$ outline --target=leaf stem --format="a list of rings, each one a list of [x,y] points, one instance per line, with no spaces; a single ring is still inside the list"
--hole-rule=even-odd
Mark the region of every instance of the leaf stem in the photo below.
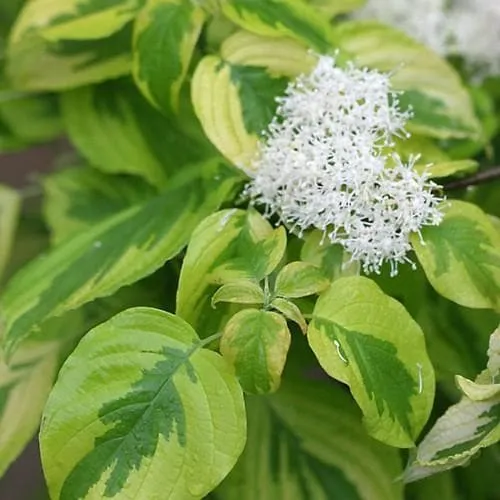
[[[196,348],[202,348],[221,338],[223,334],[221,331],[217,333],[210,336],[200,340],[200,341],[197,345],[196,343]]]
[[[476,173],[468,177],[449,182],[443,186],[444,191],[448,191],[462,189],[472,186],[478,185],[490,182],[496,180],[500,179],[500,166],[496,166]]]

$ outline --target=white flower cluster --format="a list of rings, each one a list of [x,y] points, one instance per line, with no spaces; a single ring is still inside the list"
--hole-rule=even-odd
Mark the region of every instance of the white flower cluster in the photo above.
[[[469,67],[475,71],[477,76],[500,75],[500,0],[456,0],[447,14],[450,34],[449,53],[463,56]]]
[[[368,0],[365,6],[353,14],[354,17],[362,19],[374,19],[379,20],[397,28],[419,41],[425,44],[441,55],[446,55],[448,51],[448,23],[445,13],[445,0]]]
[[[379,272],[384,261],[391,262],[391,274],[397,273],[397,264],[408,260],[406,254],[410,250],[409,235],[418,232],[423,225],[438,225],[443,217],[437,206],[440,201],[432,192],[434,185],[413,169],[413,162],[404,165],[397,155],[387,153],[394,136],[403,133],[408,114],[399,110],[397,94],[392,92],[388,76],[368,69],[358,69],[351,65],[344,69],[335,66],[335,59],[322,55],[312,74],[302,76],[290,84],[284,96],[280,98],[276,116],[266,133],[259,152],[250,171],[252,179],[247,187],[247,192],[255,203],[267,206],[267,215],[277,214],[283,222],[301,233],[308,228],[318,228],[334,243],[339,243],[352,255],[352,259],[362,261],[365,272]]]
[[[399,29],[428,46],[441,55],[458,55],[464,58],[469,67],[480,77],[500,74],[500,0],[368,0],[365,6],[353,14],[354,18],[376,19],[391,25]]]

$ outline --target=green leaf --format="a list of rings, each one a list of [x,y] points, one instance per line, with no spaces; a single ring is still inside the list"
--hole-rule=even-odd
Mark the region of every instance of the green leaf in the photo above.
[[[52,498],[134,498],[190,499],[201,498],[213,489],[233,467],[244,446],[246,434],[245,408],[241,390],[232,370],[219,354],[206,349],[192,328],[178,317],[155,309],[137,308],[125,311],[88,333],[65,363],[45,408],[40,437],[43,466]]]
[[[411,106],[414,116],[407,126],[408,131],[441,139],[477,137],[482,131],[474,111],[473,103],[457,72],[445,61],[428,48],[420,44],[399,31],[374,21],[352,21],[338,24],[334,29],[334,35],[339,49],[352,57],[358,65],[393,73],[391,80],[395,89],[405,92],[398,98],[403,109]]]
[[[288,38],[272,38],[260,36],[244,31],[239,31],[224,41],[220,49],[220,57],[213,55],[203,58],[198,65],[192,80],[192,91],[194,108],[207,136],[223,155],[239,167],[251,168],[251,164],[256,154],[261,133],[267,128],[275,113],[277,105],[275,98],[284,93],[288,79],[310,71],[314,67],[316,59],[305,47]]]
[[[340,245],[330,243],[328,239],[324,237],[323,233],[317,229],[308,234],[305,238],[304,244],[301,250],[300,258],[304,261],[313,264],[322,270],[322,272],[331,282],[340,277],[345,277],[359,274],[360,266],[358,261],[350,261],[351,257]]]
[[[222,11],[231,21],[245,29],[256,34],[269,37],[286,36],[310,46],[320,52],[328,52],[331,48],[331,33],[327,19],[316,10],[300,0],[225,0],[221,5]]]
[[[303,315],[299,307],[292,302],[288,300],[281,298],[275,298],[269,305],[276,310],[284,315],[287,319],[296,323],[300,328],[305,335],[307,331],[307,324]]]
[[[177,294],[177,314],[188,322],[203,336],[203,332],[219,331],[220,326],[229,311],[220,305],[215,312],[211,306],[211,298],[220,285],[242,280],[252,280],[258,282],[273,272],[280,262],[286,250],[286,232],[283,227],[274,230],[267,220],[254,210],[227,209],[209,216],[194,230],[182,267]]]
[[[490,398],[476,401],[465,396],[456,404],[450,407],[436,423],[418,446],[415,459],[409,466],[405,474],[406,481],[411,482],[467,463],[481,449],[492,445],[500,441],[500,396],[497,394]],[[476,383],[483,385],[494,384],[493,374],[490,369],[497,371],[500,367],[497,363],[500,355],[500,329],[497,329],[491,336],[489,353],[490,362],[487,370],[477,377]]]
[[[107,218],[157,195],[156,191],[148,184],[140,179],[124,176],[115,176],[103,173],[88,167],[75,167],[61,170],[46,176],[43,181],[44,195],[44,218],[51,230],[51,241],[54,246],[66,239],[88,229]]]
[[[412,245],[431,285],[444,297],[466,307],[500,309],[500,233],[485,213],[475,205],[460,201],[453,200],[446,203],[443,208],[445,214],[443,222],[438,226],[429,226],[421,230],[421,238],[417,235],[412,236]]]
[[[0,44],[4,43],[3,42],[3,38],[7,38],[8,33],[19,11],[22,7],[24,0],[10,0],[12,1],[0,3]]]
[[[131,68],[131,23],[124,24],[128,18],[115,13],[129,10],[132,3],[125,4],[120,0],[106,1],[104,5],[100,0],[72,0],[68,2],[45,0],[36,0],[26,3],[11,31],[6,54],[7,59],[6,73],[15,88],[21,90],[61,90],[120,76],[129,73]],[[67,36],[68,31],[75,33],[74,40],[61,40],[54,42],[48,39]],[[78,18],[81,20],[76,27],[70,23]],[[50,26],[55,26],[55,33],[49,30]],[[78,39],[85,36],[87,32],[90,39]],[[109,12],[98,13],[103,7]],[[88,14],[90,19],[80,17]],[[56,21],[62,23],[57,29]],[[98,38],[108,34],[107,38]],[[111,20],[111,25],[105,24]],[[56,29],[62,30],[62,35]]]
[[[173,123],[150,105],[140,94],[130,80],[124,79],[104,83],[96,86],[86,87],[62,94],[62,108],[70,138],[92,165],[108,173],[125,173],[138,175],[143,177],[155,186],[164,186],[169,175],[189,163],[204,160],[207,156],[207,148],[193,138],[179,130],[179,125]]]
[[[17,140],[23,144],[33,144],[45,142],[55,138],[63,133],[63,125],[58,108],[56,99],[51,95],[32,96],[19,94],[8,90],[0,90],[0,121]],[[12,95],[11,99],[7,98],[9,93]],[[2,99],[5,92],[7,99]],[[2,133],[0,124],[0,134]]]
[[[454,478],[452,472],[445,472],[436,476],[430,477],[416,483],[412,483],[405,488],[405,492],[408,498],[415,500],[456,500],[465,492],[461,491],[459,496],[457,489],[461,486],[455,484]]]
[[[246,392],[254,394],[265,394],[276,391],[279,387],[282,372],[284,368],[291,341],[291,336],[285,320],[280,314],[254,309],[246,309],[233,316],[225,326],[220,346],[221,353],[235,368],[236,374],[242,387]]]
[[[222,500],[323,500],[399,500],[403,498],[401,482],[395,480],[401,471],[400,461],[396,450],[377,442],[369,437],[361,426],[359,414],[350,397],[338,386],[305,379],[303,374],[294,378],[285,377],[279,391],[265,398],[247,397],[248,438],[245,450],[238,464],[216,492],[216,496]]]
[[[178,103],[179,93],[190,63],[196,43],[205,20],[204,10],[198,5],[190,0],[148,0],[136,20],[134,38],[134,65],[133,70],[135,81],[148,100],[160,109],[167,112],[178,111]]]
[[[258,284],[252,281],[240,280],[239,281],[231,282],[224,285],[216,291],[212,298],[211,302],[213,307],[220,302],[227,302],[241,304],[251,304],[262,305],[265,299],[263,290]]]
[[[373,281],[363,277],[339,278],[317,301],[308,332],[309,343],[320,363],[328,374],[349,386],[354,397],[364,413],[364,421],[370,434],[389,445],[400,447],[412,447],[417,436],[426,422],[432,408],[435,384],[433,369],[427,355],[423,333],[418,325],[400,303],[383,293]]]
[[[218,160],[200,165],[186,173],[163,194],[144,203],[132,207],[102,221],[89,230],[70,239],[47,254],[30,263],[11,279],[7,286],[0,303],[1,316],[5,329],[5,343],[7,354],[11,353],[18,343],[29,336],[48,318],[61,315],[99,297],[107,296],[124,286],[132,283],[152,273],[181,251],[189,239],[191,232],[204,217],[216,210],[234,189],[236,174]]]
[[[19,194],[15,190],[0,184],[0,279],[2,278],[4,271],[9,259],[13,243],[19,216],[21,202]]]
[[[281,269],[276,279],[274,292],[278,297],[297,298],[320,293],[330,286],[330,281],[324,276],[319,267],[306,262],[291,262]]]

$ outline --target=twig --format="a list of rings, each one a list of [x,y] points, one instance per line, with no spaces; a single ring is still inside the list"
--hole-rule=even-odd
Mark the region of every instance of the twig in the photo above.
[[[489,182],[495,180],[500,180],[500,166],[496,166],[486,170],[481,171],[468,177],[449,182],[442,187],[446,191],[456,190],[465,188]]]

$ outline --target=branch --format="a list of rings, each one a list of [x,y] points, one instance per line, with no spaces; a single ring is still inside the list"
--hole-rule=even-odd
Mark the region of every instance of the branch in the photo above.
[[[443,188],[445,191],[449,191],[454,190],[463,189],[468,187],[477,185],[500,179],[500,166],[496,166],[486,170],[481,171],[475,174],[465,178],[450,182],[444,185]]]

